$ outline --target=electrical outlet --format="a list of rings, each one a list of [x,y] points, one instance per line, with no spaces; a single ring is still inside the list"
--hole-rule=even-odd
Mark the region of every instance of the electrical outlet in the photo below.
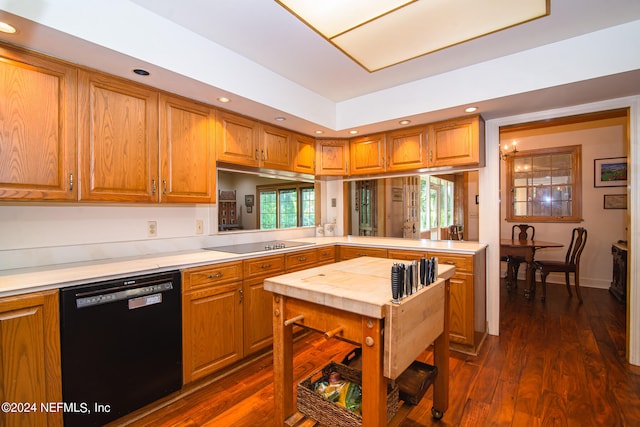
[[[197,219],[195,223],[195,233],[201,235],[199,234],[203,234],[203,220]]]
[[[157,237],[157,222],[155,221],[148,221],[148,237]]]

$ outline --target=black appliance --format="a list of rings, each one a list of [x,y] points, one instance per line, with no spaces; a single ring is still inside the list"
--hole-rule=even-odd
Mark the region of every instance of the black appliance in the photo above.
[[[182,382],[181,282],[180,272],[175,272],[144,275],[77,286],[62,289],[60,294],[62,379],[65,427],[78,426],[99,426],[123,416],[181,388]]]

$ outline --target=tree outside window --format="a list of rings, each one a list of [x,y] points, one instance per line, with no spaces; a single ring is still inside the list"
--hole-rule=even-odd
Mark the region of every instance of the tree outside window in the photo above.
[[[312,184],[296,185],[285,184],[281,186],[258,186],[257,189],[259,204],[259,223],[260,229],[292,228],[303,226],[315,226],[315,191]]]

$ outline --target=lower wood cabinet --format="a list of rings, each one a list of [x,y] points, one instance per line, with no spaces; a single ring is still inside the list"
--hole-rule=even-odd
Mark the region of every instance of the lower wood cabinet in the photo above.
[[[339,256],[339,260],[342,261],[354,258],[365,256],[370,256],[374,257],[387,258],[387,248],[377,248],[354,246],[339,246],[338,249]]]
[[[0,299],[0,388],[0,401],[14,403],[32,403],[38,406],[32,411],[0,412],[0,425],[8,427],[16,426],[63,426],[62,412],[50,412],[42,411],[39,405],[43,403],[62,401],[58,290],[53,290],[26,294]]]
[[[242,306],[243,301],[242,276],[242,261],[188,269],[182,272],[183,294],[183,383],[187,383],[212,373],[242,358],[243,349]]]
[[[423,257],[437,257],[439,264],[455,265],[456,271],[450,280],[450,317],[449,321],[450,339],[450,345],[452,349],[476,355],[480,345],[486,336],[486,330],[485,251],[483,250],[474,255],[442,252],[388,249],[388,258],[402,260],[417,260]]]

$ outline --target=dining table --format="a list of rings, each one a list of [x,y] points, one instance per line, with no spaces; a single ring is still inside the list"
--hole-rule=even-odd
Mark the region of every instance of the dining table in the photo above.
[[[526,283],[524,291],[525,298],[530,299],[535,293],[535,254],[538,249],[551,248],[559,248],[565,245],[561,243],[548,241],[534,240],[505,239],[501,239],[500,244],[500,257],[506,257],[511,256],[524,258],[527,264],[527,268],[525,277]],[[513,279],[517,281],[518,278]]]

